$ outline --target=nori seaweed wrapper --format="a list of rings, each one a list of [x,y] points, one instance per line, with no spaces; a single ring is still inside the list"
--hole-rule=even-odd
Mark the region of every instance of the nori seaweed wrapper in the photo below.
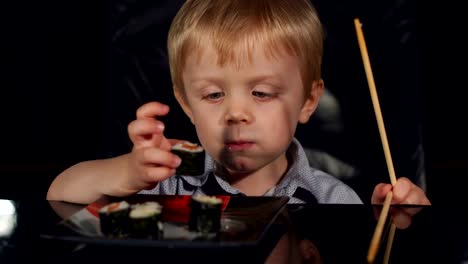
[[[100,225],[101,231],[105,236],[120,237],[125,236],[128,231],[127,229],[128,225],[128,217],[130,210],[129,206],[126,208],[108,212],[99,211],[100,221]],[[108,205],[111,206],[112,204]]]
[[[221,217],[222,207],[222,202],[218,203],[210,203],[202,201],[197,200],[192,198],[191,205],[190,203],[191,208],[189,222],[189,230],[204,233],[214,233],[219,232],[220,228]]]
[[[160,228],[161,223],[160,222],[160,214],[155,214],[145,218],[134,218],[130,219],[129,231],[131,237],[136,238],[140,238],[159,239],[162,235],[162,231]]]
[[[202,175],[204,172],[205,151],[195,152],[191,152],[183,150],[177,149],[172,149],[171,152],[175,154],[181,158],[182,162],[176,170],[177,175],[194,176]]]
[[[162,237],[162,233],[161,210],[155,210],[150,212],[147,216],[132,218],[130,215],[129,222],[129,235],[134,238],[154,239],[158,239]],[[146,206],[144,205],[135,205],[133,211],[138,206]]]

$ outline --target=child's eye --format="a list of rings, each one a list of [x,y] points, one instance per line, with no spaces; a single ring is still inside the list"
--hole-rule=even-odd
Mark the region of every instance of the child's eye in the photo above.
[[[222,92],[213,92],[215,93],[211,93],[205,96],[206,99],[213,100],[217,100],[223,97],[224,95],[224,93]]]
[[[268,98],[272,96],[271,94],[265,92],[257,91],[253,91],[252,93],[254,96],[259,98],[262,99]]]

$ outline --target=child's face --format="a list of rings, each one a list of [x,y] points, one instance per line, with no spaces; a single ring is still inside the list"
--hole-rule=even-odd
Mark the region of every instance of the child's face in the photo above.
[[[228,63],[222,67],[218,65],[216,53],[212,48],[206,47],[198,60],[193,55],[187,59],[183,74],[183,80],[185,88],[186,102],[176,91],[176,96],[187,114],[196,128],[200,142],[208,153],[231,173],[251,173],[266,167],[274,168],[286,164],[285,152],[293,138],[298,122],[306,122],[316,107],[319,96],[304,96],[304,90],[297,57],[284,54],[280,54],[273,58],[266,57],[263,50],[252,50],[251,63],[247,60],[239,67]]]

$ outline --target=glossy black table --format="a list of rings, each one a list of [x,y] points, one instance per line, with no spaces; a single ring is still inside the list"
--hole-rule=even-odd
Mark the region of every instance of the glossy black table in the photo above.
[[[283,205],[265,200],[259,204],[274,206],[274,210],[254,210],[255,218],[251,218],[252,210],[247,214],[240,214],[247,223],[257,223],[262,219],[257,216],[265,216],[256,231],[236,238],[230,237],[230,241],[192,241],[184,240],[135,242],[125,243],[99,243],[83,236],[83,241],[63,238],[68,237],[80,237],[58,227],[63,219],[83,209],[83,206],[70,205],[60,212],[47,201],[31,202],[27,200],[0,200],[0,263],[23,263],[32,261],[43,263],[94,263],[98,262],[113,263],[130,263],[140,261],[146,262],[153,261],[161,263],[259,263],[267,262],[278,263],[366,263],[366,257],[369,245],[376,223],[376,217],[379,207],[364,205]],[[392,245],[389,263],[466,263],[468,259],[468,224],[467,209],[456,206],[438,206],[411,208],[417,210],[410,222],[406,222],[403,229],[396,229]],[[232,209],[226,208],[226,212],[241,212],[251,207],[247,204],[253,200],[259,205],[257,198],[243,197]],[[387,236],[385,232],[375,263],[382,263]],[[396,211],[409,208],[391,207]]]

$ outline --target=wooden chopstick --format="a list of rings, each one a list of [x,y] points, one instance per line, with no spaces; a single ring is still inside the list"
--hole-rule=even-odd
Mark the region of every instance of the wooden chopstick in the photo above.
[[[380,242],[383,231],[384,226],[389,210],[393,194],[392,192],[388,192],[386,196],[380,216],[379,216],[377,224],[370,244],[368,251],[367,259],[368,263],[373,263],[374,260],[380,245]]]
[[[370,92],[375,114],[376,116],[378,127],[386,161],[387,166],[390,178],[392,185],[396,184],[396,178],[395,174],[389,146],[386,133],[384,124],[377,93],[373,76],[370,62],[364,37],[359,19],[355,18],[354,21],[357,34],[358,41],[363,61]]]
[[[393,242],[396,229],[396,225],[393,223],[392,222],[390,229],[388,238],[387,243],[386,249],[384,257],[384,264],[388,264],[390,256],[390,254]]]
[[[362,30],[362,25],[357,17],[354,21],[359,46],[369,87],[374,110],[376,117],[381,140],[383,148],[390,180],[392,185],[395,185],[396,181],[396,177],[385,128],[380,106],[377,92],[369,58],[367,48]],[[386,195],[385,201],[374,232],[368,251],[367,260],[369,263],[373,263],[379,247],[384,225],[388,214],[393,194],[394,193],[390,192]],[[391,248],[396,227],[394,223],[392,223],[389,235],[389,239],[385,255],[385,263],[387,263],[389,258]]]

